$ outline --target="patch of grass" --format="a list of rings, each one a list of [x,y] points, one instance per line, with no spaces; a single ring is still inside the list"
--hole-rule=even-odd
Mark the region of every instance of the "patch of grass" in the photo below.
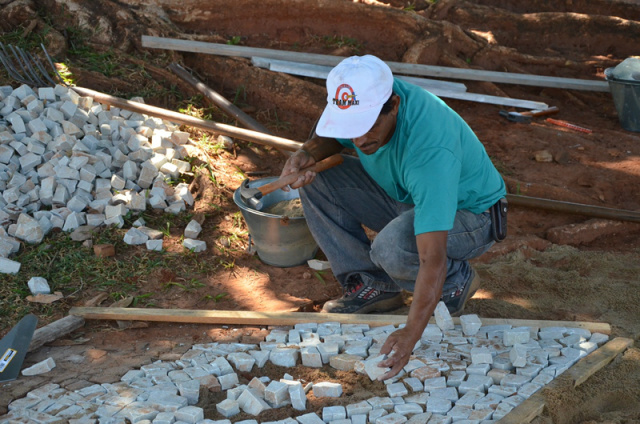
[[[212,295],[204,295],[202,298],[202,300],[207,301],[205,302],[212,301],[216,303],[220,301],[224,298],[228,296],[229,294],[225,292],[223,292],[214,296]]]
[[[322,284],[326,286],[326,282],[323,277],[323,275],[325,271],[314,271],[313,274]]]
[[[163,233],[167,237],[171,237],[171,229],[183,227],[189,223],[193,217],[193,213],[189,212],[183,212],[177,215],[166,213],[159,214],[152,211],[147,211],[142,214],[142,218],[146,221],[146,226],[157,229]]]
[[[233,102],[232,103],[237,106],[239,106],[246,105],[247,93],[244,85],[241,85],[237,87]],[[239,101],[242,100],[242,102]]]
[[[267,126],[272,129],[276,130],[290,130],[291,126],[291,123],[287,121],[283,121],[279,119],[278,114],[276,109],[269,109],[258,112],[260,119],[268,122]]]
[[[225,43],[228,45],[239,45],[241,41],[241,36],[233,36]]]
[[[363,47],[363,44],[355,38],[334,35],[332,36],[324,36],[323,40],[326,46],[330,48],[340,48],[347,47],[351,49],[354,53],[358,53]]]
[[[89,70],[101,73],[108,77],[119,75],[121,74],[121,67],[115,53],[111,48],[104,51],[98,51],[88,43],[91,33],[88,29],[72,27],[68,27],[64,30],[68,34],[69,47],[68,51],[74,61],[80,62]]]
[[[46,44],[46,36],[51,30],[50,26],[46,25],[44,29],[38,32],[30,31],[25,35],[27,28],[21,26],[17,27],[11,31],[2,33],[0,36],[0,42],[6,45],[10,44],[14,46],[33,53],[41,51],[40,44]]]
[[[59,314],[76,301],[79,293],[102,291],[107,293],[113,301],[133,296],[133,305],[139,307],[150,307],[158,303],[158,294],[144,286],[154,270],[170,269],[187,291],[194,291],[206,285],[195,276],[212,274],[222,266],[215,261],[202,261],[197,254],[189,253],[152,252],[137,246],[129,246],[122,240],[127,230],[111,227],[95,231],[92,235],[93,244],[111,244],[115,246],[116,257],[103,258],[95,255],[92,249],[86,248],[79,242],[71,240],[69,234],[61,232],[49,234],[40,245],[24,245],[20,253],[11,259],[21,263],[21,270],[17,275],[2,274],[0,280],[0,334],[28,313],[34,313],[44,322]],[[29,302],[25,299],[31,294],[27,284],[30,278],[36,276],[46,278],[53,292],[60,291],[64,297],[62,301],[49,305]],[[159,222],[168,223],[169,228],[185,226],[193,216],[189,212],[177,215],[163,214],[156,216],[150,213],[145,219],[151,228],[162,228],[150,223]]]

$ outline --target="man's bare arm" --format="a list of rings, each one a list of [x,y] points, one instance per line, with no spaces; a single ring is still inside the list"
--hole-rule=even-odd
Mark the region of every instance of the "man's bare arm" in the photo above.
[[[398,374],[407,363],[415,345],[420,338],[430,319],[441,296],[443,286],[446,276],[446,259],[447,231],[439,231],[420,234],[416,237],[420,261],[419,271],[416,280],[413,298],[405,327],[392,333],[387,339],[380,352],[384,354],[394,353],[379,364],[383,367],[391,367],[390,371],[380,377],[380,380],[388,379]]]

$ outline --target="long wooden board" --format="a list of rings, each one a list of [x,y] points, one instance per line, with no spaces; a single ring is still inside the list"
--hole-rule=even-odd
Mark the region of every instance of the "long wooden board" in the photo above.
[[[392,71],[399,74],[492,82],[501,83],[548,87],[608,92],[609,88],[608,83],[603,81],[565,78],[480,70],[447,67],[397,62],[387,62]],[[256,56],[321,65],[336,66],[344,57],[258,48],[193,41],[142,35],[142,47],[200,53],[250,58]]]
[[[213,310],[158,309],[148,308],[113,308],[91,307],[74,307],[69,311],[69,315],[77,315],[89,319],[128,320],[206,324],[269,325],[293,325],[299,323],[316,322],[366,323],[372,326],[393,325],[398,325],[406,323],[406,315],[378,314],[341,314],[294,312],[221,311]],[[481,318],[483,325],[496,325],[509,324],[515,327],[560,327],[583,328],[595,333],[611,334],[611,326],[606,323],[572,321],[526,320],[495,318]],[[455,325],[460,323],[459,318],[453,318]]]
[[[550,383],[545,386],[545,389],[550,390],[559,389],[566,386],[568,381],[575,387],[583,383],[596,372],[612,361],[618,355],[633,345],[633,340],[626,338],[615,338],[587,356],[583,358],[565,372]],[[529,398],[515,408],[500,420],[499,419],[498,424],[515,424],[528,423],[543,412],[545,405],[545,398],[539,390]]]

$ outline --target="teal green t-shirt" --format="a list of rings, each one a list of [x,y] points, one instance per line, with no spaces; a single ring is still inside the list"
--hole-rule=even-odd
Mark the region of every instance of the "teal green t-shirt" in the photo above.
[[[504,181],[493,165],[482,144],[466,122],[440,99],[422,88],[395,78],[393,90],[401,98],[395,131],[390,141],[371,155],[365,155],[355,147],[351,140],[343,139],[337,140],[346,147],[355,148],[366,171],[392,198],[401,202],[415,205],[414,231],[416,235],[427,232],[450,230],[453,226],[456,211],[465,209],[477,214],[485,211],[506,194]]]

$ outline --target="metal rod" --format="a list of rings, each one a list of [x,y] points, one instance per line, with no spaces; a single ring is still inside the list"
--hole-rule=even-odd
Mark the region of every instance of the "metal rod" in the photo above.
[[[172,71],[203,94],[217,106],[221,108],[226,113],[241,123],[245,127],[252,130],[267,134],[272,134],[271,131],[251,117],[221,95],[206,85],[191,74],[183,67],[176,63],[172,63],[167,67]]]
[[[226,113],[238,121],[243,127],[266,134],[273,135],[271,131],[229,101],[223,96],[215,91],[199,80],[177,63],[171,63],[168,68],[177,75],[195,88],[207,97],[212,102]],[[291,154],[289,151],[278,149],[283,155],[287,156]]]
[[[98,102],[141,113],[165,119],[169,121],[183,124],[248,141],[254,142],[290,151],[298,150],[303,143],[300,142],[262,133],[229,125],[222,124],[198,118],[161,108],[116,97],[103,93],[81,87],[73,87],[74,91],[83,96],[91,97]]]
[[[0,58],[8,74],[14,79],[22,83],[30,84],[31,82],[24,79],[18,70],[16,70],[10,58],[10,56],[5,47],[1,42],[0,47],[4,53],[0,54]]]
[[[51,78],[49,74],[46,70],[39,57],[31,55],[34,61],[34,63],[40,71],[41,73],[50,84],[54,86],[56,85],[56,82]]]
[[[35,63],[34,57],[30,53],[25,52],[20,49],[19,51],[22,58],[31,74],[35,77],[39,87],[47,86],[48,84],[44,82],[38,73],[36,69],[31,65]]]
[[[28,59],[24,57],[22,50],[17,47],[10,45],[10,48],[14,54],[16,60],[27,76],[25,77],[31,80],[33,85],[41,86],[46,85],[40,79],[33,71],[30,66]]]
[[[510,205],[529,207],[565,213],[582,215],[608,219],[614,219],[623,221],[640,222],[640,212],[602,207],[554,200],[517,195],[508,194],[507,199]]]
[[[62,85],[67,86],[69,85],[65,82],[63,77],[61,76],[53,62],[52,58],[51,58],[43,44],[41,44],[41,47],[44,53],[46,58],[54,72],[57,76],[59,81],[58,80],[58,84],[64,84]]]

